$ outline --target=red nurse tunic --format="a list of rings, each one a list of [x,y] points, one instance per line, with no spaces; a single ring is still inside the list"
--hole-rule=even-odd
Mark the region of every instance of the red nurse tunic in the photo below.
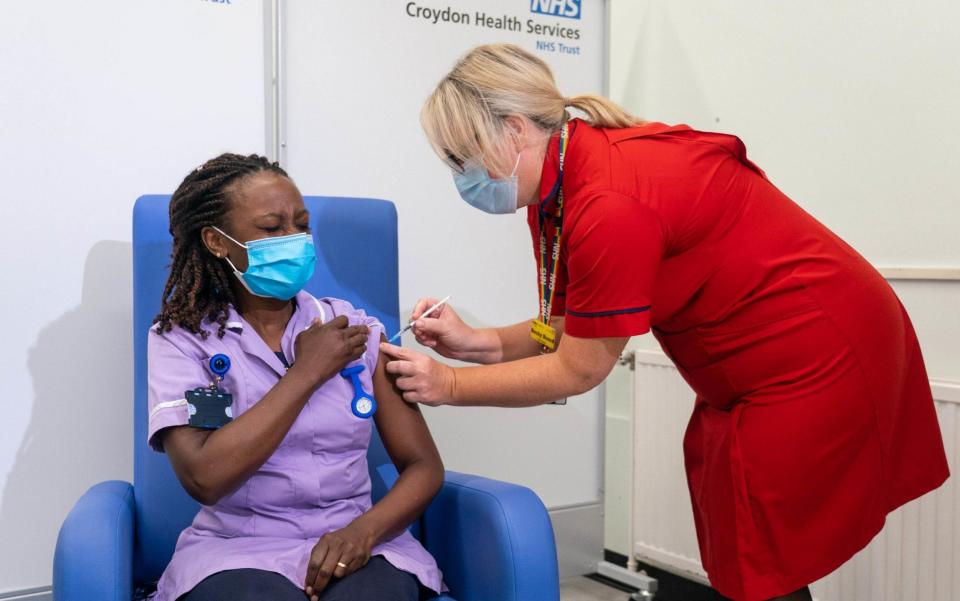
[[[743,142],[733,136],[656,123],[621,129],[601,129],[573,120],[563,174],[563,237],[553,314],[565,316],[565,333],[578,338],[623,337],[652,332],[698,396],[684,440],[685,463],[703,565],[718,592],[741,601],[758,601],[790,593],[830,573],[868,543],[881,529],[888,512],[942,484],[949,473],[925,366],[911,322],[891,287],[862,256],[782,193],[747,159]],[[549,145],[542,172],[541,208],[555,209],[558,172],[559,135]],[[529,207],[528,219],[539,263],[539,206]]]

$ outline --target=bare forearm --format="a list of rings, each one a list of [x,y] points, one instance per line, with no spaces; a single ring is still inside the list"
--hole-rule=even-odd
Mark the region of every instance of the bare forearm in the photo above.
[[[474,351],[457,358],[463,360],[481,364],[493,364],[535,356],[540,354],[540,345],[530,337],[531,319],[519,323],[503,327],[480,329],[476,330],[477,347]]]
[[[490,330],[497,340],[498,352],[494,360],[486,363],[497,363],[515,360],[538,355],[540,350],[539,345],[530,338],[530,320]]]
[[[557,353],[525,358],[492,365],[474,367],[454,368],[455,377],[453,405],[475,406],[526,407],[540,405],[583,393],[598,385],[601,380],[579,370],[571,369]]]
[[[475,329],[471,339],[472,344],[469,349],[454,353],[449,358],[480,364],[493,364],[538,354],[539,348],[529,336],[530,322],[526,321],[517,324],[501,327]]]
[[[356,520],[357,525],[363,528],[370,538],[371,547],[396,536],[422,515],[443,484],[443,467],[441,463],[422,460],[411,464],[402,471],[398,480],[388,493],[368,512]]]

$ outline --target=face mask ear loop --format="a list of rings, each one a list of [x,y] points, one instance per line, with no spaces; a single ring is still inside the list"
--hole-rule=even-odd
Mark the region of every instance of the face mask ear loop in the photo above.
[[[228,257],[223,257],[231,268],[235,276],[239,281],[244,288],[252,295],[264,298],[270,298],[265,295],[259,294],[251,289],[250,286],[243,277],[244,273],[239,271]]]
[[[243,272],[239,271],[229,258],[229,256],[224,256],[223,258],[228,264],[236,277],[247,291],[256,296],[262,296],[255,293],[243,278]],[[247,249],[246,245],[239,242],[216,226],[210,226],[212,227],[228,239],[242,248]]]
[[[228,256],[225,256],[224,259],[228,264],[233,271],[236,276],[242,280],[242,273],[244,272],[241,272],[237,269]]]
[[[522,154],[522,149],[518,154],[518,156],[515,165],[511,174],[511,178],[512,177],[516,176],[516,173],[519,166],[520,161]]]
[[[247,249],[247,245],[239,242],[235,239],[216,226],[210,226],[214,229],[220,233],[228,239],[236,244],[242,248]]]

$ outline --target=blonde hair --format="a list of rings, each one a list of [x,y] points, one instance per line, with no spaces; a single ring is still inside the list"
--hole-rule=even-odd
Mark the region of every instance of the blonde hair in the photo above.
[[[511,115],[525,116],[544,132],[556,132],[569,117],[567,106],[584,112],[586,122],[595,127],[614,128],[628,127],[643,123],[608,99],[597,95],[563,96],[558,89],[551,69],[543,60],[515,45],[509,44],[480,45],[467,53],[439,83],[422,108],[421,123],[430,143],[439,156],[453,168],[460,168],[465,161],[476,161],[489,170],[507,174],[511,165],[495,164],[498,160],[503,162],[510,153],[498,152],[510,144],[512,132],[506,130],[504,118]]]

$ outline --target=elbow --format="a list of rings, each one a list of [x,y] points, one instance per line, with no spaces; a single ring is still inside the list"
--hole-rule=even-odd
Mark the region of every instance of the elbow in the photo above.
[[[615,364],[616,356],[612,357],[605,349],[587,341],[566,338],[553,356],[555,360],[553,374],[557,381],[565,384],[558,387],[558,392],[567,397],[583,394],[597,387],[604,382]]]
[[[214,505],[220,501],[227,493],[222,484],[216,482],[212,482],[207,478],[200,475],[192,474],[185,478],[181,479],[181,484],[189,495],[201,505],[210,506]]]
[[[432,493],[431,498],[435,497],[439,493],[443,486],[445,481],[445,469],[442,462],[439,458],[437,461],[437,466],[433,472],[435,480],[432,483],[431,489]]]
[[[587,365],[578,367],[568,366],[567,370],[569,386],[566,396],[574,396],[586,393],[602,384],[610,371],[601,369],[594,366]]]
[[[445,481],[445,468],[441,460],[438,455],[437,457],[427,462],[424,471],[423,490],[427,499],[434,499],[438,495],[442,488]]]
[[[219,502],[223,495],[221,495],[214,491],[197,489],[189,489],[188,492],[192,498],[202,505],[207,506],[212,506]]]
[[[417,496],[431,501],[441,490],[445,481],[445,469],[439,454],[428,454],[428,455],[416,458],[402,464],[395,463],[401,477],[410,478],[417,491]]]

